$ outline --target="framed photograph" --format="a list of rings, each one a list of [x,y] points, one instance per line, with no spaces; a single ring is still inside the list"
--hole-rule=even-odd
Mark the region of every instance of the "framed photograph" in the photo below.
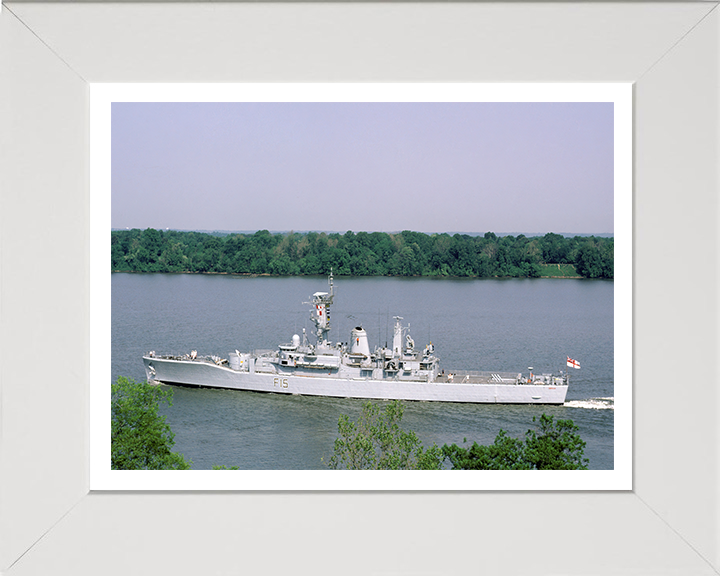
[[[235,573],[258,569],[272,573],[334,571],[361,543],[376,545],[376,555],[349,566],[350,573],[459,573],[478,570],[470,556],[427,558],[427,542],[477,551],[492,573],[676,573],[715,574],[718,566],[715,523],[717,495],[715,401],[712,378],[686,379],[688,357],[715,358],[715,241],[717,177],[717,121],[717,45],[718,19],[715,3],[613,4],[316,4],[8,4],[0,12],[0,72],[9,87],[1,104],[3,197],[0,311],[3,358],[36,358],[44,370],[22,361],[2,363],[3,476],[1,571],[37,575],[57,567],[74,574],[118,571]],[[111,135],[98,136],[91,106],[104,100],[106,119],[112,123],[112,102],[217,102],[204,85],[244,92],[223,102],[325,103],[610,102],[632,116],[632,197],[613,198],[614,235],[629,248],[615,253],[633,297],[614,317],[614,368],[631,374],[631,387],[614,380],[613,468],[587,471],[585,486],[542,472],[531,486],[491,478],[482,486],[464,472],[445,486],[426,481],[425,472],[397,472],[379,481],[370,475],[337,486],[323,480],[335,474],[350,478],[353,472],[271,469],[162,471],[137,480],[134,471],[106,477],[96,463],[106,460],[109,419],[96,409],[113,371],[102,359],[111,359],[112,318],[96,320],[92,310],[110,310],[107,263],[103,280],[93,274],[96,261],[108,262],[111,212],[108,200],[96,195],[96,157],[110,161]],[[544,90],[578,90],[588,86],[597,91],[614,84],[621,97],[537,96]],[[449,95],[476,88],[512,91],[510,98]],[[538,537],[538,531],[564,536],[561,558]],[[173,558],[159,552],[165,545],[197,551]],[[418,346],[433,334],[413,318]],[[602,559],[588,560],[588,541],[603,547]],[[377,309],[365,326],[383,338]],[[111,551],[132,546],[138,553],[118,560]],[[625,185],[626,173],[613,173],[615,195]],[[353,319],[336,317],[335,327],[348,330]],[[291,547],[292,554],[276,555],[278,540]],[[524,227],[497,231],[515,235],[536,232]],[[338,509],[353,522],[338,530]],[[147,84],[188,82],[177,96],[169,93],[179,86]],[[533,84],[530,96],[520,96],[520,82]],[[392,509],[393,525],[376,520]],[[318,550],[318,533],[331,545]],[[184,474],[193,481],[173,485]],[[518,540],[527,554],[516,555]]]
[[[91,489],[252,489],[504,490],[631,489],[631,325],[632,85],[379,84],[91,85],[91,194],[94,255],[91,274],[92,312],[92,383],[123,377],[174,385],[173,409],[167,411],[179,452],[194,463],[188,475],[124,470],[118,451],[110,470],[109,386],[92,386]],[[452,472],[450,460],[441,457],[443,472],[329,474],[341,415],[355,415],[366,401],[400,400],[424,447],[480,442],[489,445],[501,430],[520,436],[544,416],[575,423],[587,446],[577,455],[578,470]],[[597,271],[566,266],[590,251],[596,256]],[[557,351],[561,347],[587,360],[585,378],[578,361]],[[220,461],[241,469],[228,474],[211,469]],[[272,338],[283,339],[278,352],[246,352],[272,348]],[[441,368],[440,349],[455,365]],[[344,467],[375,467],[356,459]],[[160,350],[185,345],[184,354]],[[108,243],[107,220],[112,220],[112,246]],[[112,275],[110,288],[107,267],[112,249]],[[508,367],[522,356],[522,371]],[[209,350],[224,341],[227,352]],[[488,365],[486,354],[504,367]],[[428,342],[414,342],[419,330]]]

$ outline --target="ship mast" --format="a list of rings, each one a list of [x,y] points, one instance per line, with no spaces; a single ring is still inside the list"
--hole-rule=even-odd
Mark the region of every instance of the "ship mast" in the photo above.
[[[313,294],[311,302],[314,308],[312,309],[310,318],[316,326],[316,335],[318,344],[323,344],[327,343],[327,335],[330,330],[330,307],[333,302],[334,290],[332,268],[329,278],[330,292],[317,292]]]
[[[399,316],[394,316],[393,318],[396,322],[394,327],[393,346],[393,357],[400,357],[403,355],[402,340],[402,335],[403,329],[400,321],[404,318]]]

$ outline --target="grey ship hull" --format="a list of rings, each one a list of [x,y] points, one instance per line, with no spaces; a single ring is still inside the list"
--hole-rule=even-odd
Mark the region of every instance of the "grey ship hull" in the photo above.
[[[296,333],[290,343],[280,344],[277,351],[257,351],[253,353],[230,353],[227,359],[211,356],[198,357],[196,351],[180,356],[147,354],[143,358],[148,380],[164,383],[285,394],[348,398],[481,403],[537,404],[563,404],[567,393],[568,376],[511,374],[491,373],[455,373],[446,375],[441,371],[432,343],[418,350],[406,327],[401,326],[402,317],[396,316],[392,345],[370,350],[366,332],[360,324],[351,331],[350,344],[332,344],[327,337],[330,327],[330,308],[333,303],[334,289],[332,274],[329,279],[330,291],[312,294],[310,320],[316,325],[316,344],[309,343],[304,330],[302,338]]]
[[[514,381],[481,383],[449,381],[445,378],[440,378],[435,381],[413,381],[397,379],[384,379],[341,377],[324,372],[293,369],[268,372],[254,372],[240,371],[200,359],[165,358],[153,355],[143,357],[148,380],[161,383],[273,393],[346,398],[478,403],[529,404],[551,404],[560,405],[564,403],[568,387],[565,383],[557,384],[518,383]]]

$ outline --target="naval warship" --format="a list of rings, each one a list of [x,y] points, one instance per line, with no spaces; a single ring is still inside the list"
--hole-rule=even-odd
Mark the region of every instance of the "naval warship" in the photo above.
[[[529,404],[564,404],[568,387],[568,373],[543,374],[507,372],[449,371],[440,370],[439,361],[432,343],[419,350],[399,316],[395,316],[392,347],[377,347],[371,352],[366,331],[360,326],[352,328],[349,343],[332,343],[328,338],[330,327],[330,312],[334,296],[333,276],[329,275],[329,292],[317,292],[312,295],[310,318],[315,326],[315,343],[310,343],[304,328],[302,338],[296,333],[289,343],[280,344],[276,350],[247,352],[231,351],[226,357],[198,355],[195,350],[183,355],[163,355],[150,352],[142,356],[148,381],[156,383],[288,394],[350,398],[477,403]]]

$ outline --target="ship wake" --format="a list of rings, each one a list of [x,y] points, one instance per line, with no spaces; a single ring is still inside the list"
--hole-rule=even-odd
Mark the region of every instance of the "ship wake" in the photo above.
[[[592,409],[614,409],[614,397],[606,397],[604,398],[592,398],[584,400],[578,400],[568,401],[564,403],[565,407]]]

